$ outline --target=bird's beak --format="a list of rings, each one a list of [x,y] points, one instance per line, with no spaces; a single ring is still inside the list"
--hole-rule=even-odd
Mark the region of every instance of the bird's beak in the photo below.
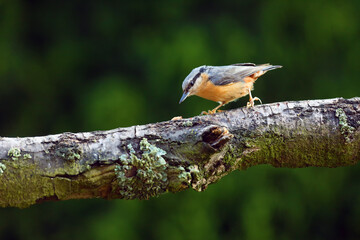
[[[188,97],[189,93],[190,92],[184,92],[179,102],[179,104],[180,104]]]

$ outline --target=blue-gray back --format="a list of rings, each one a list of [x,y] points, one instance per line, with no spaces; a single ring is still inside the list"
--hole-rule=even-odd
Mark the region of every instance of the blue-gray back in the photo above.
[[[208,74],[209,76],[209,80],[215,85],[226,85],[231,83],[235,83],[241,81],[243,81],[245,77],[247,77],[257,72],[262,70],[265,71],[273,69],[274,66],[268,65],[270,64],[257,65],[250,63],[241,63],[243,64],[238,64],[223,66],[207,66],[207,67],[204,73]]]

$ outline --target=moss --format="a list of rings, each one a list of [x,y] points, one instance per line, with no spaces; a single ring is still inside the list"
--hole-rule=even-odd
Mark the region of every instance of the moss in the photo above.
[[[45,177],[39,173],[37,167],[27,161],[13,161],[5,161],[6,167],[6,171],[2,174],[7,176],[1,179],[2,183],[0,186],[0,207],[15,207],[24,208],[29,206],[35,204],[40,196],[54,196],[54,189],[53,182],[52,178]]]
[[[285,148],[284,141],[282,137],[275,134],[269,134],[269,133],[262,136],[254,138],[244,138],[243,145],[239,147],[241,154],[237,157],[241,157],[241,161],[239,161],[239,167],[241,171],[255,165],[264,164],[268,163],[276,159],[280,159],[281,157],[280,155],[284,148]]]
[[[297,132],[292,132],[291,135],[287,136],[280,135],[269,132],[259,137],[252,139],[246,139],[252,147],[249,148],[241,146],[239,148],[242,152],[236,157],[241,157],[241,161],[239,163],[239,169],[245,169],[252,166],[262,164],[269,164],[275,167],[285,167],[294,168],[311,166],[328,167],[334,167],[352,165],[356,163],[358,156],[358,148],[349,144],[344,148],[342,141],[339,140],[341,136],[334,136],[326,133],[327,129],[318,130],[322,134],[316,134],[310,133],[305,130],[298,129]]]
[[[268,164],[277,167],[287,167],[294,168],[311,166],[328,167],[334,167],[352,165],[356,163],[359,156],[357,141],[358,135],[356,135],[351,126],[345,127],[342,133],[337,135],[332,132],[326,127],[317,126],[317,133],[309,132],[307,128],[299,128],[290,132],[286,129],[276,129],[272,128],[264,133],[260,128],[257,132],[246,132],[242,133],[240,138],[226,147],[223,162],[229,166],[240,170],[244,170],[252,166],[263,164]],[[352,134],[350,135],[355,140],[345,146],[341,140],[345,130],[345,135]],[[342,127],[345,121],[342,116]]]
[[[351,141],[351,137],[355,129],[355,128],[349,125],[348,122],[347,117],[343,109],[342,108],[338,108],[336,111],[335,116],[338,117],[339,121],[340,130],[341,134],[344,136],[346,142],[348,143]]]
[[[2,163],[0,163],[0,176],[3,174],[6,169],[6,165]]]
[[[210,156],[218,151],[210,147],[202,142],[198,141],[194,144],[190,141],[182,144],[181,147],[177,149],[177,154],[179,154],[184,157],[184,158],[193,160],[197,163],[207,162]],[[171,143],[169,144],[170,150],[174,145],[174,148],[178,147],[176,143]]]
[[[239,154],[239,150],[232,145],[228,145],[226,151],[226,152],[223,158],[224,163],[228,165],[233,165],[236,161],[237,157]]]
[[[8,156],[12,158],[12,160],[18,160],[21,156],[21,150],[18,148],[12,147],[14,148],[10,148],[8,152]]]
[[[95,176],[89,180],[88,176],[84,178],[77,174],[79,174],[89,168],[90,168],[88,164],[82,164],[78,161],[72,162],[66,161],[63,166],[50,169],[44,169],[32,161],[25,160],[25,153],[23,158],[21,158],[17,161],[13,161],[9,159],[4,161],[0,160],[1,164],[6,164],[6,171],[2,172],[5,177],[1,178],[2,184],[0,184],[0,207],[15,207],[24,208],[43,200],[41,199],[69,199],[72,193],[79,193],[81,196],[81,190],[85,185],[94,186],[102,185],[98,182],[103,179]],[[80,178],[72,178],[71,176],[76,176]]]
[[[121,162],[120,164],[116,166],[115,171],[121,195],[126,199],[147,199],[151,197],[156,196],[164,192],[167,186],[167,173],[165,172],[167,164],[163,157],[166,153],[165,151],[149,143],[146,138],[143,138],[140,143],[140,149],[141,153],[139,157],[136,155],[132,145],[128,145],[129,154],[122,154],[119,158]]]

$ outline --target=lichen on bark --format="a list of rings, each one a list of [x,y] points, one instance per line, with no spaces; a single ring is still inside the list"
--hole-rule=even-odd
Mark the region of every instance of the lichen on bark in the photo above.
[[[348,143],[351,141],[352,135],[355,129],[355,128],[349,125],[347,116],[346,114],[342,108],[337,108],[336,111],[335,115],[339,120],[340,131],[341,133],[344,137],[346,142]]]
[[[167,181],[167,175],[166,171],[167,165],[165,160],[163,157],[166,153],[165,151],[149,143],[146,138],[143,138],[140,143],[139,158],[130,143],[128,146],[129,153],[120,156],[120,164],[117,164],[115,171],[121,195],[126,199],[147,199],[151,197],[156,196],[166,191]]]

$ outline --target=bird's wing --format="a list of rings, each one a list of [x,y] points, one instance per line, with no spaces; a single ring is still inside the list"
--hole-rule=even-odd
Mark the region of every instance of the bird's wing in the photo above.
[[[251,66],[255,67],[257,65],[253,63],[235,63],[237,64],[232,64],[229,66]]]
[[[235,83],[241,81],[246,77],[251,75],[259,71],[264,70],[270,66],[269,64],[260,65],[256,65],[251,63],[242,63],[240,64],[235,64],[227,66],[215,67],[211,68],[209,72],[209,80],[215,85],[226,85],[231,83]]]

